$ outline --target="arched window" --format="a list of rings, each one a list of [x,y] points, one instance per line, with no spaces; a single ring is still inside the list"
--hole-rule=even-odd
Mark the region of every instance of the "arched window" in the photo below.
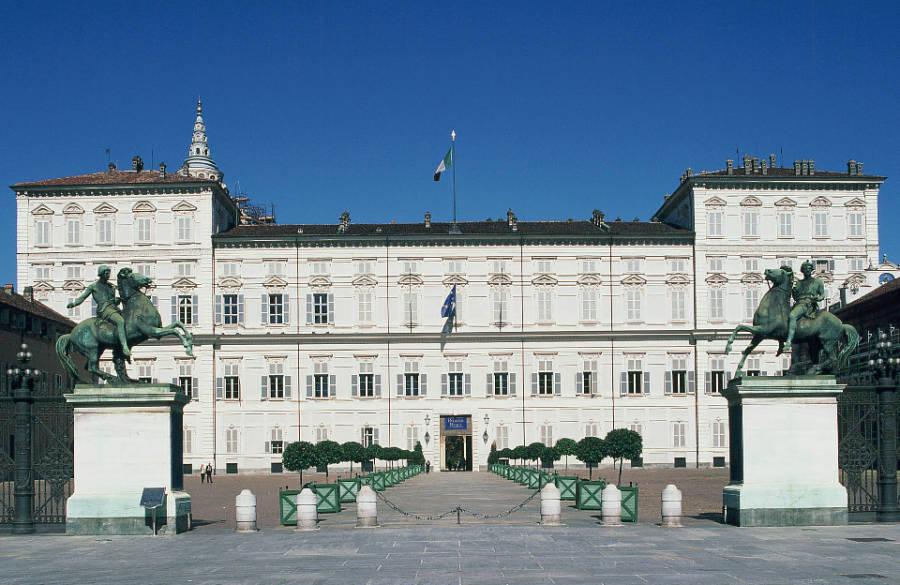
[[[199,147],[195,149],[195,154],[199,155],[200,153],[200,149]]]

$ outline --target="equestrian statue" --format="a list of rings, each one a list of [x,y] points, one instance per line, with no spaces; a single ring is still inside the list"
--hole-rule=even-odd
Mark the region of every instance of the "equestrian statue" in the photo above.
[[[90,295],[97,304],[97,316],[80,322],[70,333],[60,336],[55,344],[58,358],[68,373],[79,382],[87,382],[79,373],[70,355],[71,348],[87,358],[86,370],[94,384],[101,378],[110,383],[131,384],[140,382],[128,376],[125,364],[130,361],[131,348],[148,339],[173,335],[177,336],[186,350],[187,355],[192,356],[193,337],[182,322],[177,321],[163,328],[161,318],[151,301],[142,290],[153,282],[149,277],[133,272],[131,268],[121,268],[117,274],[117,286],[113,287],[109,282],[111,271],[108,266],[100,266],[98,270],[98,280],[87,287],[81,295],[68,304],[69,308],[79,305]],[[106,349],[112,349],[116,376],[109,374],[99,369],[99,360]]]
[[[814,264],[806,260],[800,268],[804,278],[795,284],[793,269],[785,264],[778,269],[765,269],[765,278],[772,283],[769,289],[763,297],[753,317],[753,325],[740,324],[734,329],[727,342],[725,353],[729,353],[739,331],[752,333],[750,344],[744,350],[735,374],[735,378],[743,376],[743,366],[749,354],[765,339],[774,339],[780,344],[776,356],[790,350],[798,342],[807,342],[810,361],[800,362],[796,359],[791,369],[791,374],[821,374],[832,373],[847,362],[848,355],[858,346],[859,336],[854,326],[843,323],[831,313],[818,308],[818,303],[824,299],[824,287],[821,280],[812,276]],[[791,307],[791,298],[795,301]]]

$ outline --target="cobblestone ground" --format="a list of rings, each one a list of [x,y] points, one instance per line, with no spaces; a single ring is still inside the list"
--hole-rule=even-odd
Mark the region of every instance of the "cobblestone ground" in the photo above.
[[[459,506],[480,514],[497,515],[525,500],[533,491],[487,472],[432,473],[410,479],[385,491],[384,496],[406,512],[424,515],[435,515]],[[198,476],[185,477],[185,488],[192,496],[193,516],[196,530],[234,530],[234,497],[243,489],[250,489],[257,497],[258,525],[262,528],[279,527],[278,493],[281,488],[298,489],[299,477],[295,472],[281,475],[218,475],[212,484],[201,484]],[[622,485],[637,484],[639,488],[639,522],[660,522],[660,493],[667,484],[673,483],[683,491],[684,522],[717,522],[721,519],[722,489],[728,482],[728,471],[724,469],[624,469],[622,479]],[[510,516],[490,521],[508,523],[534,523],[539,517],[539,501],[536,497],[522,510]],[[563,515],[567,523],[596,524],[598,512],[580,511],[564,501]],[[323,529],[329,526],[349,525],[355,522],[355,506],[351,503],[338,515],[321,515]],[[402,524],[419,523],[416,519],[404,516],[378,500],[379,518],[385,523]],[[617,470],[602,469],[592,474],[614,483],[617,478]],[[303,482],[325,482],[324,474],[304,473]],[[461,521],[471,523],[486,521],[461,512]],[[569,474],[588,476],[587,470],[570,470]],[[347,474],[331,473],[330,481]],[[456,523],[454,515],[441,523]]]

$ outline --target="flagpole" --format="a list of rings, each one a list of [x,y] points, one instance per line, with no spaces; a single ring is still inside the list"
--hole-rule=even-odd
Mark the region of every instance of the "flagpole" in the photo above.
[[[453,211],[453,220],[450,232],[452,234],[461,233],[457,222],[456,205],[455,182],[455,170],[456,166],[455,155],[455,130],[451,130],[451,187]]]

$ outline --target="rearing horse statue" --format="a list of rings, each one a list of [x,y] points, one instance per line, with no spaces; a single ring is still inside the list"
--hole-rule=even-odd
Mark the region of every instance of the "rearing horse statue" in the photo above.
[[[786,270],[769,268],[765,270],[765,278],[773,284],[763,297],[753,317],[753,325],[740,324],[734,330],[728,340],[725,351],[726,354],[730,352],[738,332],[745,331],[753,335],[749,346],[743,350],[741,358],[734,377],[742,376],[744,363],[750,353],[766,338],[779,341],[779,349],[776,355],[781,355],[788,333],[791,293],[793,286],[793,273]],[[794,338],[796,342],[807,342],[809,347],[809,355],[812,362],[806,366],[805,374],[817,374],[833,372],[839,365],[845,363],[850,353],[858,346],[859,336],[854,326],[843,323],[832,314],[826,311],[819,311],[815,318],[805,318],[798,321]]]
[[[109,321],[95,317],[80,322],[70,333],[60,336],[56,344],[57,356],[70,375],[80,382],[87,382],[79,374],[68,350],[73,349],[87,358],[87,371],[95,384],[99,378],[115,383],[135,383],[139,381],[129,377],[125,366],[126,358],[122,351],[115,325]],[[117,287],[123,307],[121,312],[125,322],[125,332],[129,348],[151,338],[158,339],[165,336],[174,335],[179,338],[186,350],[187,355],[192,356],[192,335],[181,322],[177,321],[166,327],[162,327],[161,317],[149,298],[140,290],[153,282],[149,277],[136,273],[126,267],[117,272]],[[99,360],[106,349],[112,349],[116,377],[99,369]]]

